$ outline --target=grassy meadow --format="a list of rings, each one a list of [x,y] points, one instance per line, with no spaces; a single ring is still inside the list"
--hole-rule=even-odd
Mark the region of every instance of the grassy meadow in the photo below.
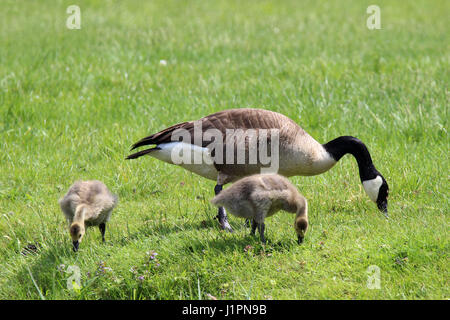
[[[416,299],[449,299],[449,114],[449,1],[375,1],[381,10],[381,30],[368,30],[366,9],[373,1],[94,1],[23,1],[8,0],[0,2],[0,299]],[[125,162],[132,142],[179,122],[197,119],[213,112],[234,107],[254,107],[278,111],[293,119],[322,144],[342,135],[354,135],[366,143],[377,168],[390,185],[389,220],[385,219],[366,195],[360,183],[356,161],[348,154],[330,171],[315,177],[292,177],[292,181],[309,201],[310,227],[302,245],[297,245],[292,215],[282,212],[266,220],[267,246],[260,245],[259,238],[250,235],[242,220],[229,215],[234,234],[221,231],[214,217],[217,211],[210,203],[215,183],[150,157]],[[77,254],[72,251],[71,240],[57,201],[76,179],[100,179],[120,198],[107,229],[105,245],[97,228],[89,228]],[[66,7],[75,3],[81,8],[81,30],[71,30],[66,27]],[[369,266],[378,266],[380,273],[380,288],[368,288]],[[80,271],[80,285],[71,290],[67,285],[75,274],[73,266]]]

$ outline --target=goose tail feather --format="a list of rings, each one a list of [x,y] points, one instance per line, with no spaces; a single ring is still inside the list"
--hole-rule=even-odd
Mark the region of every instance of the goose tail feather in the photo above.
[[[162,149],[158,147],[154,147],[154,148],[143,150],[132,154],[126,157],[126,160],[139,158],[140,157],[149,153],[156,150],[160,150]]]

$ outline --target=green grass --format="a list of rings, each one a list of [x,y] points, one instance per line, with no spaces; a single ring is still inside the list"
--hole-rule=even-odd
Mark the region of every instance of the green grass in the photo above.
[[[449,162],[448,158],[449,46],[448,1],[375,1],[381,8],[381,30],[366,29],[366,8],[374,1],[128,1],[76,1],[82,13],[81,30],[68,30],[65,26],[66,8],[75,1],[7,1],[0,3],[0,299],[207,299],[209,294],[222,299],[449,299]],[[390,185],[390,220],[384,219],[362,190],[355,159],[347,155],[330,172],[314,177],[296,177],[291,179],[309,201],[310,228],[302,246],[297,245],[292,215],[281,212],[266,221],[268,243],[264,248],[237,217],[229,217],[235,233],[221,232],[215,219],[216,210],[210,203],[215,183],[149,157],[125,162],[131,144],[143,137],[178,122],[195,119],[231,107],[257,107],[278,111],[292,118],[322,144],[341,135],[355,135],[368,145],[375,163]],[[76,179],[102,179],[121,199],[106,230],[107,243],[102,245],[99,230],[90,228],[77,254],[73,253],[66,225],[57,201]],[[68,291],[66,283],[71,274],[65,268],[72,265],[80,267],[82,289]],[[381,289],[367,289],[368,266],[377,265],[381,273]],[[38,243],[38,252],[22,256],[24,246]],[[148,258],[152,251],[158,252],[157,261]],[[158,63],[167,59],[167,67]]]

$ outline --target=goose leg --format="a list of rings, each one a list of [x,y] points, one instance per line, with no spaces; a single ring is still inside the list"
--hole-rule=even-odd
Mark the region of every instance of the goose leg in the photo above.
[[[100,225],[99,223],[99,229],[101,233],[102,237],[102,242],[105,242],[105,235],[106,225],[105,223],[101,223]]]
[[[218,208],[218,213],[216,217],[218,219],[222,229],[226,230],[230,232],[233,232],[233,230],[229,224],[226,213],[225,208],[221,207]],[[220,193],[222,189],[222,185],[217,184],[214,189],[216,195]]]

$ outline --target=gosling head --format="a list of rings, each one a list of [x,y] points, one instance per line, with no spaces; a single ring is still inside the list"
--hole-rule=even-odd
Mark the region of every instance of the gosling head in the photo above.
[[[296,232],[298,236],[298,244],[300,244],[302,243],[305,236],[308,225],[308,220],[304,217],[297,217],[295,221],[294,226]]]
[[[70,229],[70,233],[72,240],[73,246],[73,250],[74,252],[78,251],[79,245],[85,233],[85,229],[83,225],[77,222],[75,222],[71,224]]]
[[[363,181],[363,186],[370,199],[377,204],[378,209],[388,218],[388,201],[389,189],[388,185],[386,181],[382,175],[378,173],[378,174],[374,179],[368,180]]]

